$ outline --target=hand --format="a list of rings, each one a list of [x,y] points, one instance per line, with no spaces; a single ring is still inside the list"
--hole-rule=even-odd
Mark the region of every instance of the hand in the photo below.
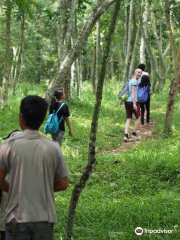
[[[137,104],[135,103],[133,103],[133,107],[136,111],[137,109]]]
[[[72,136],[73,136],[72,129],[69,130],[69,135]]]

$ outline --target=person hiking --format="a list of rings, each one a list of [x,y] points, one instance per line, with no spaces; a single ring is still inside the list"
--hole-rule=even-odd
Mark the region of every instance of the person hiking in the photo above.
[[[151,88],[150,78],[150,74],[147,72],[145,70],[146,67],[144,63],[142,63],[138,65],[138,69],[139,67],[142,71],[142,75],[138,82],[140,84],[142,80],[143,75],[144,76],[146,76],[149,78],[144,78],[143,84],[142,86],[147,86],[147,87],[149,94],[147,102],[143,105],[143,103],[140,104],[141,112],[141,126],[145,125],[144,124],[144,119],[145,109],[146,111],[146,119],[147,125],[151,124],[154,122],[150,123],[150,103],[152,92],[150,88]],[[145,84],[147,85],[144,85]]]
[[[71,136],[73,135],[71,126],[69,118],[70,115],[68,105],[64,102],[66,98],[66,96],[63,89],[59,89],[55,91],[54,96],[51,101],[50,110],[49,109],[49,114],[53,113],[54,110],[55,112],[61,107],[61,108],[59,111],[57,115],[58,115],[58,120],[60,120],[59,125],[59,133],[55,134],[52,134],[52,138],[55,142],[56,140],[60,146],[62,146],[62,142],[65,131],[65,125],[64,123],[65,121],[69,129],[69,135]],[[63,104],[62,108],[61,106],[62,104]]]
[[[145,75],[149,77],[150,79],[150,74],[147,72],[145,70],[146,67],[144,63],[142,63],[138,65],[138,68],[142,70],[142,74],[141,77]],[[141,79],[141,78],[140,77],[140,79]]]
[[[37,96],[27,96],[21,101],[20,108],[19,122],[22,132],[15,133],[13,136],[4,141],[0,148],[0,189],[9,193],[8,203],[6,209],[6,240],[40,240],[44,239],[53,240],[53,228],[54,224],[57,220],[54,195],[54,192],[66,190],[68,186],[68,176],[70,173],[64,159],[61,149],[57,143],[50,140],[45,136],[39,133],[39,129],[46,115],[48,105],[44,98]],[[7,174],[9,174],[9,181],[5,180]]]
[[[140,138],[136,133],[137,128],[140,122],[140,107],[138,103],[137,102],[137,91],[138,79],[141,77],[142,71],[141,69],[136,69],[134,73],[134,74],[133,78],[130,79],[128,89],[128,98],[125,102],[126,118],[127,118],[125,126],[125,134],[123,139],[126,141],[129,141],[129,131],[130,125],[132,118],[133,113],[136,119],[134,123],[133,131],[131,137],[134,140],[139,140]]]
[[[142,127],[144,124],[144,120],[145,110],[146,108],[146,118],[147,124],[149,124],[150,116],[150,99],[151,93],[150,88],[151,86],[149,76],[145,75],[144,75],[141,77],[141,81],[139,85],[137,86],[140,87],[144,87],[144,85],[147,89],[148,94],[148,98],[146,102],[142,103],[140,103],[141,115],[141,123]]]
[[[5,211],[8,201],[8,193],[1,190],[0,191],[0,238],[1,240],[5,240],[5,229],[6,231],[5,222]],[[8,138],[13,136],[16,133],[21,131],[19,130],[15,130],[10,133],[4,138],[3,138],[4,140],[8,139]],[[9,177],[7,174],[6,179],[8,182]]]

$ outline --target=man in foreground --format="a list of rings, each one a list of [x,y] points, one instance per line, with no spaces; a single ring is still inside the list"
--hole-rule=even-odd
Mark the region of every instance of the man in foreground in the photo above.
[[[19,121],[20,126],[23,131],[15,133],[14,136],[4,141],[0,148],[0,189],[9,193],[9,198],[6,210],[6,240],[41,240],[45,239],[49,240],[53,240],[53,224],[57,221],[54,196],[54,191],[61,191],[66,189],[68,185],[67,175],[69,175],[69,171],[64,161],[62,152],[57,143],[49,140],[38,132],[39,129],[46,115],[48,104],[43,98],[36,96],[28,96],[21,101]],[[7,172],[9,175],[9,184],[5,179]]]
[[[136,119],[134,123],[133,131],[131,137],[134,140],[139,140],[140,138],[136,133],[137,128],[140,122],[140,107],[138,103],[137,102],[137,94],[138,80],[141,76],[142,74],[142,70],[140,69],[136,69],[134,75],[132,79],[130,79],[128,87],[128,98],[125,103],[126,117],[127,118],[125,126],[125,132],[124,139],[125,141],[129,141],[129,130],[132,117],[133,113]]]

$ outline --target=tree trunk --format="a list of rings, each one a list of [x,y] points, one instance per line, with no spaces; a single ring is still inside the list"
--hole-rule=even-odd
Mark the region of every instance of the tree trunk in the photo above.
[[[96,46],[94,43],[93,53],[92,60],[91,75],[92,86],[94,94],[96,93]]]
[[[96,104],[95,102],[93,117],[91,125],[91,129],[89,147],[88,165],[87,165],[85,170],[83,174],[80,179],[79,183],[76,184],[73,191],[72,195],[69,209],[69,213],[67,221],[67,227],[66,231],[67,235],[66,239],[72,239],[73,233],[73,228],[75,215],[78,202],[80,195],[86,184],[92,172],[96,165],[95,150],[96,138],[98,126],[98,121],[102,98],[103,87],[105,75],[105,71],[107,63],[108,56],[109,54],[111,41],[118,13],[120,5],[120,1],[118,0],[117,0],[115,5],[114,12],[114,13],[112,17],[111,26],[109,30],[109,33],[107,37],[106,44],[104,51],[101,68],[101,71],[99,77],[97,90],[96,97]]]
[[[72,64],[71,69],[71,96],[74,97],[75,97],[75,93],[76,79],[76,66],[75,65],[76,61]]]
[[[65,40],[66,45],[65,49],[66,48],[65,55],[65,57],[71,48],[71,40],[72,38],[70,37],[74,35],[75,27],[74,22],[76,14],[76,0],[71,0],[71,7],[69,19],[66,33]],[[71,75],[69,70],[69,76],[65,78],[65,85],[64,87],[67,100],[68,99],[70,95],[70,89],[71,91],[70,87]]]
[[[144,63],[144,64],[146,63],[145,50],[145,41],[143,36],[143,34],[141,38],[140,53],[140,63]],[[143,6],[144,2],[142,2],[142,11],[144,8],[143,17],[143,24],[145,27],[145,34],[147,34],[147,27],[146,29],[148,18],[148,11],[147,2],[145,2],[145,6]]]
[[[20,77],[22,66],[22,64],[23,60],[22,62],[24,47],[24,34],[25,18],[25,14],[23,13],[21,17],[21,26],[20,30],[21,28],[20,35],[20,42],[18,47],[17,56],[15,60],[16,64],[15,63],[15,68],[14,75],[12,77],[13,91],[13,95],[15,95],[16,84],[18,81]]]
[[[129,68],[131,53],[131,47],[132,35],[132,31],[133,15],[133,8],[134,0],[131,0],[130,3],[130,9],[129,18],[128,33],[127,49],[126,55],[125,64],[122,80],[122,82],[126,82],[128,79]]]
[[[77,82],[77,96],[80,100],[81,96],[81,92],[82,84],[82,77],[81,62],[80,58],[81,57],[77,58],[76,62],[76,66],[77,72],[76,70],[77,78],[76,76]]]
[[[145,64],[146,63],[145,50],[145,44],[144,39],[145,38],[141,37],[140,51],[140,63],[144,63]]]
[[[68,53],[60,66],[59,72],[52,81],[48,88],[47,92],[45,94],[45,98],[49,101],[54,92],[59,86],[64,79],[68,76],[69,72],[69,68],[70,68],[72,64],[78,56],[84,45],[93,27],[96,22],[100,17],[107,9],[111,4],[115,2],[115,0],[106,0],[102,2],[95,8],[94,9],[92,14],[87,21],[82,29],[82,30],[79,36],[78,37],[75,45]]]
[[[10,64],[10,40],[11,22],[11,9],[12,11],[11,1],[9,0],[7,0],[6,3],[7,8],[5,12],[6,16],[6,34],[5,46],[6,44],[5,55],[4,65],[3,76],[3,91],[2,100],[4,106],[8,105],[8,84],[9,80]]]
[[[60,66],[71,47],[71,37],[74,31],[74,24],[73,26],[75,16],[76,6],[76,0],[71,0],[67,1],[62,1],[58,2],[58,6],[60,14],[60,27],[59,46],[59,50],[60,60],[59,65],[60,63]],[[66,76],[67,77],[58,81],[61,81],[60,85],[64,87],[64,89],[67,99],[69,98],[70,93],[70,89],[71,83],[70,85],[71,79],[71,66],[69,66],[68,71],[69,75],[68,73]],[[68,16],[68,21],[67,19]],[[69,12],[70,10],[70,14]]]
[[[165,0],[165,12],[166,26],[168,33],[169,40],[170,44],[171,52],[172,52],[172,56],[174,64],[175,64],[176,58],[176,54],[177,52],[175,40],[173,33],[172,25],[171,24],[171,20],[170,13],[171,9],[170,6],[171,4],[169,0]]]
[[[139,37],[140,31],[140,24],[139,24],[136,34],[135,42],[134,45],[133,52],[130,65],[129,72],[129,76],[128,74],[129,78],[131,78],[135,68],[135,63],[137,51]]]
[[[123,52],[126,57],[127,52],[128,38],[128,33],[129,19],[129,5],[127,6],[125,6],[125,13],[124,28],[124,35],[123,48]]]
[[[142,36],[144,39],[145,43],[145,47],[147,52],[150,59],[151,64],[153,71],[154,75],[153,73],[153,77],[152,90],[154,93],[156,85],[156,84],[158,80],[159,79],[161,78],[158,67],[158,64],[156,59],[154,55],[151,47],[150,42],[149,36],[147,28],[146,21],[144,23],[144,19],[142,22],[142,18],[140,18],[141,28],[141,32]],[[146,9],[148,4],[147,0],[145,0],[145,9]],[[143,8],[142,9],[143,11]]]
[[[96,74],[96,78],[94,79],[98,79],[99,77],[100,61],[100,54],[101,56],[100,51],[101,53],[100,44],[100,18],[96,23],[96,69],[95,67]],[[95,0],[95,1],[97,5],[99,1],[97,0]]]
[[[175,101],[177,93],[178,88],[180,83],[180,44],[179,42],[178,51],[175,42],[175,36],[174,36],[170,22],[170,17],[169,13],[170,9],[169,10],[170,2],[167,0],[165,2],[165,9],[166,25],[168,32],[168,36],[170,41],[170,45],[171,49],[172,57],[174,64],[174,75],[173,75],[170,88],[169,93],[168,103],[166,111],[166,116],[164,126],[163,136],[165,137],[169,137],[171,135],[172,131],[172,126],[174,109]],[[177,55],[176,53],[177,51]]]
[[[178,58],[179,58],[178,65],[176,69],[176,71],[172,79],[170,88],[169,93],[168,103],[166,111],[166,115],[164,127],[163,136],[165,137],[169,137],[171,135],[172,131],[172,127],[173,117],[175,101],[177,93],[178,88],[178,84],[180,81],[180,50],[178,54],[179,55]]]

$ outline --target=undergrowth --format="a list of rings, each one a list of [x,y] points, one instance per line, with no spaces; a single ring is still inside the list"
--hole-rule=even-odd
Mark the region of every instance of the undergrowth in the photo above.
[[[180,109],[180,96],[177,97],[175,108],[173,124],[173,135],[167,139],[161,138],[162,134],[166,110],[168,95],[168,84],[161,94],[153,94],[151,101],[151,120],[156,121],[154,132],[158,137],[154,139],[145,140],[124,153],[118,152],[106,153],[117,148],[122,144],[123,130],[124,132],[125,115],[124,106],[120,107],[117,97],[119,86],[119,82],[110,82],[105,84],[99,122],[96,152],[97,164],[96,168],[82,193],[78,204],[74,226],[74,240],[106,240],[167,239],[180,239],[180,227],[179,223],[180,215],[179,207],[180,203],[180,163],[179,159],[180,151],[180,126],[178,113]],[[73,130],[73,136],[71,139],[66,131],[62,149],[71,172],[69,183],[69,190],[56,194],[56,200],[58,221],[55,225],[55,229],[54,240],[63,239],[65,235],[65,228],[71,194],[73,187],[78,181],[87,163],[88,153],[89,136],[94,105],[95,98],[92,92],[90,83],[84,82],[81,99],[72,99],[68,102],[71,114],[70,118]],[[30,85],[19,85],[16,96],[10,95],[9,106],[1,109],[0,122],[1,122],[0,135],[1,139],[12,130],[19,128],[18,123],[19,105],[22,98],[27,94],[43,95],[43,87],[39,86],[35,86],[33,91]],[[140,236],[135,235],[135,230],[137,227],[154,230],[173,230],[173,234],[156,234],[144,233]],[[43,125],[40,131],[43,132]]]

